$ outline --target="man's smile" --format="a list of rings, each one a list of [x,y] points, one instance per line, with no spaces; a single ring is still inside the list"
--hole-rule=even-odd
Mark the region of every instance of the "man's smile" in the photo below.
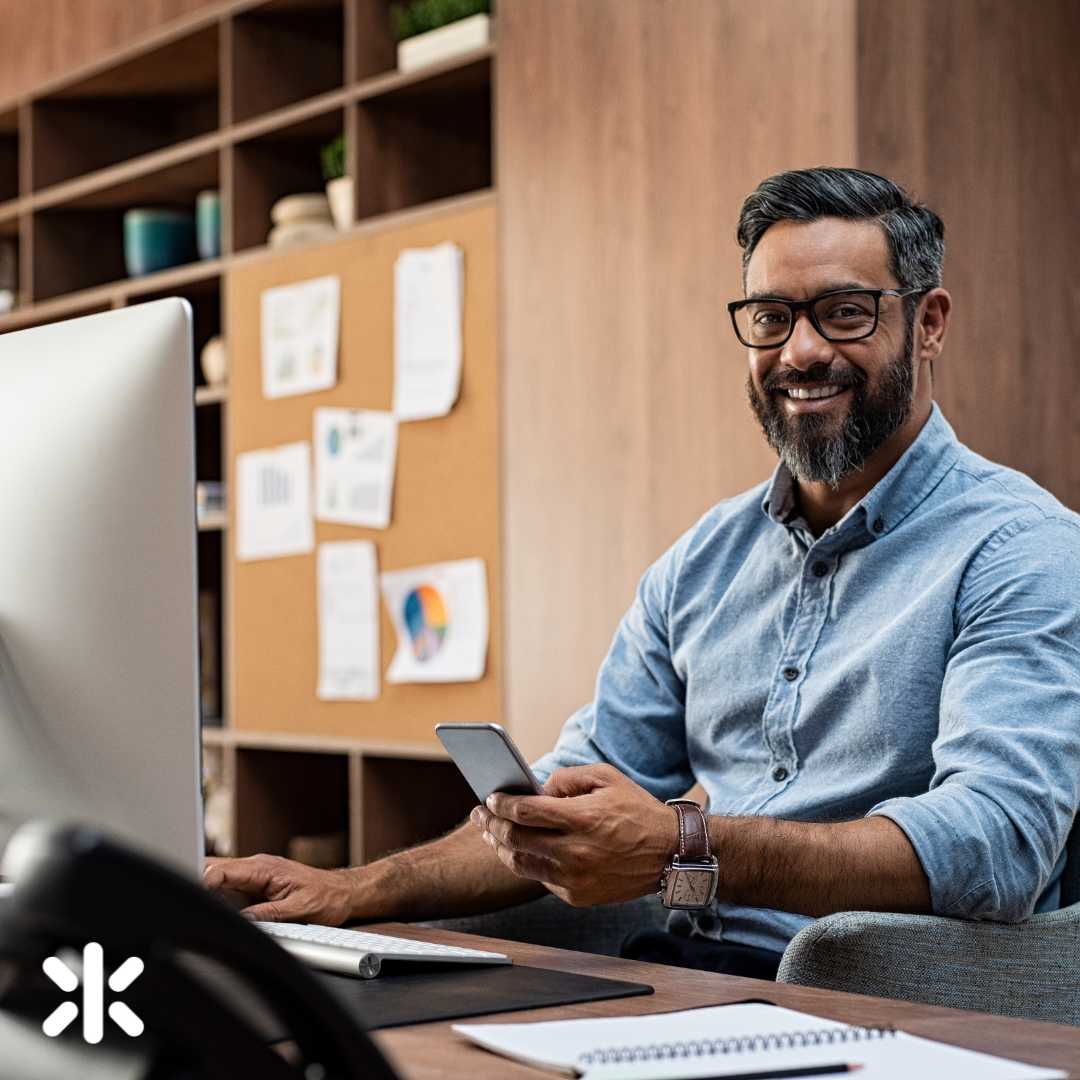
[[[851,387],[834,383],[819,383],[814,385],[800,385],[780,386],[773,388],[772,394],[782,399],[784,411],[790,414],[800,414],[823,411],[833,408],[841,398],[849,396]]]
[[[828,385],[820,387],[793,387],[782,391],[791,397],[800,400],[826,398],[841,393],[843,388],[835,385]]]
[[[820,413],[837,405],[840,399],[846,399],[852,387],[839,382],[817,382],[802,386],[793,386],[783,383],[770,389],[770,394],[782,400],[784,413],[791,417],[808,413]]]

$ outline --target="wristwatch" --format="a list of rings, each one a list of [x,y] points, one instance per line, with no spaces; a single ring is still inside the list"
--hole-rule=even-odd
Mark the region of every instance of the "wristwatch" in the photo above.
[[[679,827],[679,848],[665,868],[660,881],[659,895],[664,906],[670,909],[695,910],[709,906],[716,893],[719,875],[718,860],[710,851],[707,818],[699,805],[690,800],[674,799],[665,803],[676,811]]]

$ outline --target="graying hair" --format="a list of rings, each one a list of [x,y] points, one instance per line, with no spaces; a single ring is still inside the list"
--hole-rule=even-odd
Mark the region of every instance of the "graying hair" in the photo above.
[[[760,239],[770,226],[784,220],[808,222],[827,217],[878,221],[886,235],[890,257],[890,269],[900,287],[927,290],[940,286],[945,249],[943,220],[931,209],[914,201],[904,189],[883,176],[853,168],[821,167],[780,173],[763,180],[744,201],[738,223],[737,240],[743,251],[742,260],[744,283],[748,263]],[[909,317],[918,302],[917,296],[907,299]]]

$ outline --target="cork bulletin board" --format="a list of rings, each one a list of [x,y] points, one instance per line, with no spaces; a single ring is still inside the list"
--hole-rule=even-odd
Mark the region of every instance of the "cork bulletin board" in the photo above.
[[[496,216],[494,198],[488,195],[463,208],[435,210],[364,230],[332,244],[255,259],[230,271],[226,289],[226,320],[230,357],[230,392],[228,423],[229,493],[236,493],[236,454],[312,439],[314,409],[321,407],[391,410],[393,386],[394,262],[400,250],[451,241],[463,248],[465,272],[462,381],[459,401],[446,418],[400,423],[392,521],[385,530],[315,522],[315,543],[364,538],[377,544],[379,572],[468,557],[481,557],[486,563],[490,626],[485,676],[476,683],[390,685],[384,678],[397,644],[390,617],[381,601],[380,661],[383,675],[380,697],[375,702],[318,700],[318,633],[315,554],[241,562],[235,559],[235,498],[230,495],[230,724],[240,730],[373,739],[438,746],[432,728],[440,721],[499,721],[501,717],[499,470],[496,301]],[[331,274],[341,278],[341,336],[337,385],[328,391],[270,400],[261,395],[260,298],[264,289]]]

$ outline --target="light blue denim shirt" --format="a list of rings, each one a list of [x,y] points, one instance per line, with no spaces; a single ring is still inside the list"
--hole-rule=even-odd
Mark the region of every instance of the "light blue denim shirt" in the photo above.
[[[598,674],[594,701],[569,718],[553,751],[534,765],[541,780],[559,767],[607,761],[660,799],[680,796],[698,780],[708,795],[710,813],[828,822],[885,814],[906,833],[927,875],[935,914],[1012,922],[1057,906],[1065,840],[1080,801],[1080,519],[1026,476],[987,461],[961,444],[936,406],[918,437],[887,475],[837,524],[815,539],[795,510],[791,474],[781,464],[770,481],[714,507],[647,571]],[[809,920],[804,916],[719,902],[691,921],[707,936],[778,950]]]

